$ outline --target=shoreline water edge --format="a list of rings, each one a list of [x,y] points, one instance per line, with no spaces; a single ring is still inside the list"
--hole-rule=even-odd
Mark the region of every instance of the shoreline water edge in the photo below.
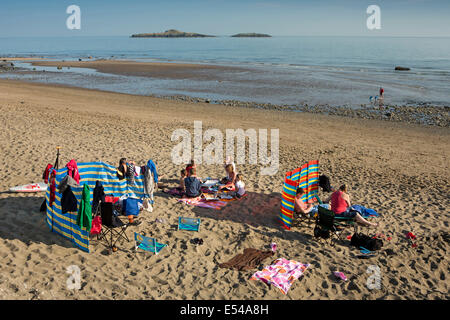
[[[40,75],[50,76],[50,81],[46,79],[45,83],[61,84],[56,78],[52,81],[52,73],[58,74],[63,68],[68,72],[74,72],[80,69],[91,70],[94,74],[132,76],[161,79],[166,77],[176,79],[201,79],[215,77],[214,73],[227,72],[241,72],[246,69],[212,65],[196,64],[139,62],[120,60],[59,61],[48,61],[44,59],[38,59],[31,57],[23,57],[11,58],[0,58],[0,77],[4,79],[13,79],[34,82],[45,82],[38,79]],[[425,102],[411,105],[381,104],[379,102],[363,104],[356,106],[321,104],[279,104],[267,102],[245,101],[234,99],[214,99],[196,96],[194,92],[187,94],[163,94],[153,93],[150,88],[150,93],[136,93],[140,95],[155,97],[170,100],[184,101],[194,103],[209,103],[218,105],[251,108],[332,115],[352,118],[371,119],[409,123],[431,126],[450,127],[450,106],[439,106]],[[70,79],[62,84],[77,87],[84,87],[83,85],[70,83]],[[21,79],[25,76],[31,74],[37,78],[27,79]],[[104,91],[118,92],[115,90],[105,90],[101,88],[92,88]],[[31,68],[25,68],[23,63],[31,64]],[[208,71],[212,71],[213,75],[207,75]],[[50,68],[57,69],[53,72]]]

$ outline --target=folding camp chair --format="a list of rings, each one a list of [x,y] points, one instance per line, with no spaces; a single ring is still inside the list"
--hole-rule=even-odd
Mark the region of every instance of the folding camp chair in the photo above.
[[[123,240],[130,241],[125,231],[129,225],[123,223],[119,218],[114,215],[113,210],[113,203],[109,202],[101,202],[100,205],[102,225],[102,229],[99,238],[105,241],[107,246],[114,251],[118,249],[114,246],[118,241]]]
[[[138,249],[141,249],[148,252],[151,252],[157,255],[163,248],[167,246],[167,244],[163,244],[156,242],[156,238],[150,238],[142,235],[135,232],[134,234],[135,248],[135,253],[137,253]]]
[[[314,230],[314,236],[317,238],[330,239],[330,244],[333,244],[333,236],[337,236],[338,239],[341,239],[342,232],[345,228],[353,226],[356,233],[356,224],[354,218],[341,217],[337,217],[334,212],[325,208],[326,207],[318,206],[318,213],[316,219],[316,224]]]
[[[179,217],[178,222],[178,230],[198,231],[199,231],[200,224],[201,222],[200,218],[193,218]]]

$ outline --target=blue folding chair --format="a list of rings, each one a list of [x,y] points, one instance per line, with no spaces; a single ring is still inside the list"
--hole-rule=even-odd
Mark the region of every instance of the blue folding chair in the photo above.
[[[167,244],[163,244],[156,242],[156,238],[150,238],[142,235],[135,232],[134,234],[135,244],[135,251],[136,253],[138,249],[141,249],[148,252],[151,252],[157,255],[163,248],[167,246]]]
[[[200,224],[201,222],[200,218],[193,218],[179,217],[178,222],[178,230],[198,231],[199,231]]]

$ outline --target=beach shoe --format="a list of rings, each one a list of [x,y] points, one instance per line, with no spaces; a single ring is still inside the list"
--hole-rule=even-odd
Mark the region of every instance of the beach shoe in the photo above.
[[[203,239],[195,238],[191,240],[191,243],[198,245],[202,245],[203,243]]]

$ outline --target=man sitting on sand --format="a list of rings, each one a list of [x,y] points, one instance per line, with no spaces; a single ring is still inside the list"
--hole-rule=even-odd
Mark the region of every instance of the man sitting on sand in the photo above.
[[[296,195],[294,201],[294,212],[300,215],[305,216],[313,210],[313,205],[309,203],[305,203],[301,198],[305,192],[304,189],[299,187],[298,189],[297,187]]]
[[[331,202],[331,209],[335,214],[337,216],[349,218],[355,218],[355,221],[363,225],[370,227],[376,227],[379,225],[376,223],[372,223],[363,218],[359,213],[350,209],[351,205],[349,193],[348,195],[347,190],[347,185],[341,185],[339,189],[333,193],[330,197],[326,202]]]
[[[195,198],[201,195],[202,194],[201,190],[201,186],[202,182],[197,178],[196,173],[196,169],[191,167],[190,171],[189,176],[184,179],[185,193],[189,198]]]

